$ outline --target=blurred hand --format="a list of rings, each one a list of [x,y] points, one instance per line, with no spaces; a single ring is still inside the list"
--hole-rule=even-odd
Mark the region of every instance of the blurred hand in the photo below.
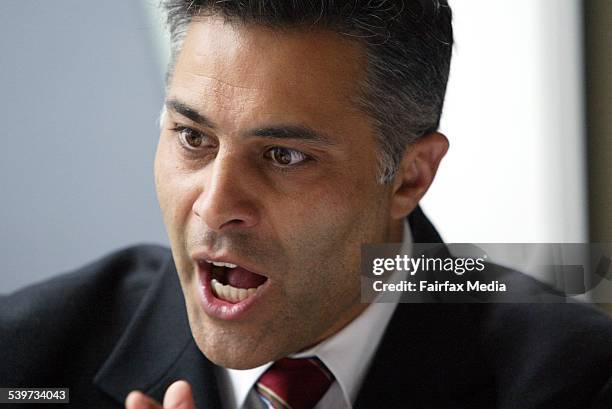
[[[185,380],[179,380],[170,385],[166,391],[163,401],[163,406],[147,395],[139,391],[133,391],[129,393],[124,404],[126,409],[196,409],[192,394],[191,386]]]

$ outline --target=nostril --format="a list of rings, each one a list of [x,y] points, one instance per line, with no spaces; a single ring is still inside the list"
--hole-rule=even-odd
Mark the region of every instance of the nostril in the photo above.
[[[247,228],[256,225],[258,220],[258,213],[257,204],[253,198],[247,196],[241,191],[224,193],[217,189],[210,189],[206,192],[201,192],[198,198],[193,202],[192,209],[192,214],[211,229],[217,231],[224,228]]]
[[[222,228],[226,227],[235,226],[237,227],[245,225],[247,223],[243,220],[239,219],[234,219],[224,223],[221,227]]]
[[[240,225],[241,224],[245,224],[246,222],[244,220],[240,219],[234,219],[224,223],[224,225],[232,224],[236,224]]]

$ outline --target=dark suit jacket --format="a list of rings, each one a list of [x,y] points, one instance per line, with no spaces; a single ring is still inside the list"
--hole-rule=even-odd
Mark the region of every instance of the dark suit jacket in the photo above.
[[[129,390],[140,389],[160,400],[167,386],[176,379],[186,379],[193,385],[198,409],[222,408],[215,376],[215,366],[203,356],[193,341],[175,268],[169,249],[152,246],[140,246],[118,252],[77,271],[0,298],[0,387],[70,387],[71,404],[56,407],[93,408],[120,408]],[[612,408],[612,324],[609,318],[589,306],[574,304],[434,304],[398,304],[355,403],[355,409],[387,409],[400,408],[425,409],[462,408],[545,409]],[[415,242],[434,243],[442,240],[418,208],[409,218]]]

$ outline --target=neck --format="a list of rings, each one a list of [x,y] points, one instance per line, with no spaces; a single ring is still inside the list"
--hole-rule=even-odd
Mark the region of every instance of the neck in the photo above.
[[[403,242],[404,236],[404,218],[396,220],[392,220],[389,225],[389,234],[388,236],[389,240],[386,240],[390,243],[399,243]]]
[[[302,351],[310,348],[318,344],[324,340],[332,336],[341,330],[363,312],[370,304],[357,302],[350,309],[346,311],[345,318],[338,321],[323,334],[313,343],[302,349]]]

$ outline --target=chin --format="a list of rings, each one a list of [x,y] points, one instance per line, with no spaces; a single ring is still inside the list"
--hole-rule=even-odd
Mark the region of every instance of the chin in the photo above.
[[[209,340],[196,340],[199,349],[210,361],[219,366],[227,368],[241,370],[255,368],[278,358],[274,354],[254,353],[253,348],[248,345],[236,345],[232,342],[224,342],[216,343]]]

